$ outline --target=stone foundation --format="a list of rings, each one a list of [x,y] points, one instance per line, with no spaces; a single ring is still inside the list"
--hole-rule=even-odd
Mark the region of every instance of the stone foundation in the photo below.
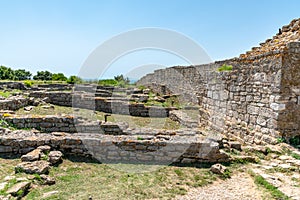
[[[106,135],[102,134],[80,133],[69,134],[67,133],[37,133],[26,131],[18,131],[8,132],[2,130],[0,145],[0,153],[6,153],[23,154],[43,145],[49,145],[54,149],[62,151],[65,154],[93,157],[104,163],[132,163],[155,164],[187,163],[198,162],[220,162],[229,161],[230,157],[220,149],[222,137],[214,136],[210,137],[202,135],[201,133],[194,130],[184,130],[172,131],[152,130],[153,135],[142,135],[138,138],[137,135],[119,136]],[[134,134],[141,132],[147,133],[147,130],[136,130]]]

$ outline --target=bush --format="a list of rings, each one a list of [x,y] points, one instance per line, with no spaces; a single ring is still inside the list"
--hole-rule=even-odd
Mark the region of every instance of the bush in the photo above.
[[[99,85],[108,86],[117,86],[118,85],[118,81],[117,81],[113,79],[102,79],[104,80],[99,80],[98,83]]]
[[[26,85],[24,86],[31,87],[34,83],[34,82],[30,80],[25,80],[23,83]]]
[[[67,83],[72,84],[76,84],[74,83],[79,84],[83,82],[81,78],[77,76],[71,75],[73,76],[71,76],[67,79]]]
[[[52,75],[52,80],[57,81],[67,81],[67,77],[62,73],[55,73],[53,74]]]

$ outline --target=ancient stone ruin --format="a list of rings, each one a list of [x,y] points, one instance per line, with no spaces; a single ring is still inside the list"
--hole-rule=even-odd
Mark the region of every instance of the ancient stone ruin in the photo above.
[[[0,131],[0,155],[20,155],[22,162],[15,167],[16,173],[39,174],[45,184],[54,184],[55,180],[46,175],[51,166],[60,164],[63,155],[94,158],[103,163],[122,163],[166,165],[172,164],[215,163],[238,161],[256,161],[254,157],[233,155],[229,152],[242,151],[242,145],[263,145],[259,147],[254,147],[255,151],[265,154],[269,151],[269,145],[278,143],[279,139],[285,139],[288,143],[291,138],[300,138],[300,18],[283,27],[277,35],[237,58],[196,66],[177,66],[155,71],[142,77],[137,83],[136,87],[125,88],[113,86],[103,86],[92,84],[71,85],[67,84],[44,84],[28,87],[20,82],[0,82],[0,89],[10,93],[9,97],[0,99],[1,126]],[[31,182],[23,181],[6,191],[13,196],[17,196],[19,192],[28,190]],[[226,168],[217,163],[210,170],[215,173],[225,173]],[[300,163],[291,159],[286,159],[299,169]],[[250,153],[253,147],[247,147]]]
[[[16,129],[28,129],[26,130],[16,130],[2,129],[0,148],[0,153],[25,153],[41,145],[48,145],[57,150],[80,155],[97,157],[100,161],[119,162],[168,162],[214,162],[229,159],[227,155],[220,151],[225,140],[236,140],[241,143],[256,144],[276,144],[279,138],[287,139],[299,136],[300,94],[299,84],[300,71],[299,67],[300,61],[299,20],[293,20],[290,25],[283,27],[281,33],[257,47],[239,57],[204,65],[184,67],[180,66],[159,70],[140,79],[136,84],[147,88],[142,89],[92,85],[86,84],[73,86],[66,84],[45,84],[28,87],[21,83],[9,82],[1,83],[1,89],[6,90],[20,90],[13,96],[0,100],[0,105],[3,123]],[[180,124],[182,129],[171,130],[148,128],[134,128],[119,120],[115,122],[106,122],[111,113],[131,117],[170,119]],[[54,106],[73,107],[73,112],[68,114],[54,115],[30,115],[31,110],[36,109],[40,104],[45,109],[54,109]],[[195,119],[190,117],[191,111],[183,112],[183,110],[200,110]],[[107,113],[104,120],[97,120],[97,113]],[[23,108],[27,114],[14,114]],[[160,156],[153,154],[159,150],[163,150]],[[132,152],[142,153],[140,157]],[[193,102],[189,106],[183,102]],[[83,116],[82,110],[88,113]],[[229,66],[229,70],[222,70]]]
[[[221,132],[242,142],[259,144],[276,143],[276,138],[282,137],[288,139],[300,135],[300,84],[299,80],[300,74],[300,19],[292,21],[289,25],[282,27],[282,31],[272,38],[265,41],[245,54],[241,54],[239,58],[235,58],[204,65],[184,67],[179,66],[158,70],[141,78],[137,83],[139,85],[146,85],[155,90],[160,91],[162,86],[173,93],[182,94],[185,99],[191,101],[199,103],[200,109],[200,115],[199,126]],[[232,70],[221,71],[225,66],[232,66]]]

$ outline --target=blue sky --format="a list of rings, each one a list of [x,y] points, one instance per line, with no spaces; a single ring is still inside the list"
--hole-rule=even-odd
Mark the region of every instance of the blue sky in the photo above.
[[[98,0],[46,0],[42,1],[36,0],[0,0],[1,15],[0,22],[0,65],[16,68],[24,68],[35,73],[38,70],[49,70],[53,72],[62,72],[69,75],[78,73],[82,65],[93,50],[102,43],[113,36],[129,30],[146,27],[154,27],[174,30],[191,38],[204,48],[212,60],[220,60],[237,56],[275,34],[281,26],[289,23],[292,19],[300,17],[300,0],[294,0],[210,0],[117,0],[108,0],[104,1]],[[155,53],[143,52],[116,62],[102,77],[109,77],[122,73],[126,74],[135,65],[157,63],[169,66],[187,63],[179,59],[165,54],[160,56]]]

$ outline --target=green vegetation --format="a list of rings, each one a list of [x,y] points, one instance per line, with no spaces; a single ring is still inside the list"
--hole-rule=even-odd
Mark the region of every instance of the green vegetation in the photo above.
[[[16,89],[12,89],[14,90],[6,91],[1,90],[0,92],[0,96],[7,98],[8,97],[21,92],[21,90]]]
[[[291,144],[293,146],[298,147],[296,146],[300,145],[300,136],[299,135],[294,137],[293,137],[289,139],[289,144]]]
[[[53,74],[52,75],[52,80],[57,81],[67,81],[68,78],[62,73],[55,73]]]
[[[116,80],[112,79],[101,79],[103,80],[99,80],[98,83],[99,85],[108,86],[117,86],[118,84],[118,82]]]
[[[14,179],[9,180],[7,185],[5,186],[3,190],[0,190],[0,195],[6,195],[6,191],[11,187],[17,183],[17,182],[16,178],[12,178]]]
[[[59,191],[47,199],[88,199],[90,195],[95,199],[119,199],[123,200],[132,199],[169,199],[173,198],[177,195],[182,195],[186,194],[189,188],[200,187],[211,183],[217,179],[217,176],[211,173],[207,168],[164,166],[151,166],[141,165],[119,164],[103,164],[88,162],[64,160],[60,166],[51,168],[49,176],[56,177],[56,184],[46,187],[42,186],[38,186],[31,189],[24,199],[42,199],[43,194],[52,191]],[[18,159],[6,159],[0,158],[0,181],[9,174],[13,173],[15,165],[21,161]],[[142,173],[134,173],[126,172],[117,169],[128,169],[146,169],[153,168],[153,171]],[[34,175],[36,181],[40,179],[39,175]],[[21,173],[16,175],[17,178],[25,175]],[[15,183],[13,179],[11,186]]]
[[[30,78],[32,74],[30,72],[23,69],[17,69],[19,70],[15,70],[14,73],[14,79],[12,80],[26,80],[30,79]]]
[[[24,82],[24,83],[27,87],[31,87],[34,84],[38,84],[49,83],[47,84],[56,83],[67,83],[72,84],[91,83],[95,83],[100,85],[111,86],[115,86],[126,87],[130,85],[130,81],[128,77],[124,77],[124,75],[120,75],[114,76],[114,79],[94,80],[84,80],[77,76],[73,75],[72,75],[68,78],[62,73],[52,73],[46,70],[44,71],[37,71],[36,75],[32,76],[31,72],[27,71],[24,69],[20,69],[14,70],[9,67],[1,66],[0,67],[0,80],[25,81]],[[30,81],[32,77],[34,81]]]
[[[219,72],[228,71],[232,71],[233,67],[232,65],[228,65],[224,64],[216,70]]]
[[[125,78],[123,75],[118,75],[113,77],[115,78],[113,79],[103,79],[98,81],[99,86],[100,85],[107,86],[115,86],[126,87],[130,85],[130,81],[128,77]]]
[[[24,86],[31,87],[34,83],[34,82],[30,80],[25,80],[23,83],[26,85]]]
[[[249,173],[254,179],[255,183],[259,186],[263,188],[271,194],[274,199],[279,200],[287,200],[290,198],[287,196],[279,190],[274,186],[267,181],[261,176],[260,175],[256,175],[253,171],[249,171]]]
[[[33,77],[34,80],[52,80],[52,73],[46,70],[47,71],[37,71],[37,74],[34,76]]]
[[[14,70],[8,67],[2,66],[0,66],[0,80],[23,80],[30,79],[31,75],[31,73],[30,72],[23,69],[20,69]]]
[[[0,96],[7,98],[11,95],[11,92],[9,91],[0,91]]]
[[[300,155],[295,153],[294,153],[289,154],[294,158],[300,160]]]
[[[80,77],[72,75],[72,76],[69,77],[66,81],[67,83],[72,84],[78,84],[83,83],[83,81]]]

